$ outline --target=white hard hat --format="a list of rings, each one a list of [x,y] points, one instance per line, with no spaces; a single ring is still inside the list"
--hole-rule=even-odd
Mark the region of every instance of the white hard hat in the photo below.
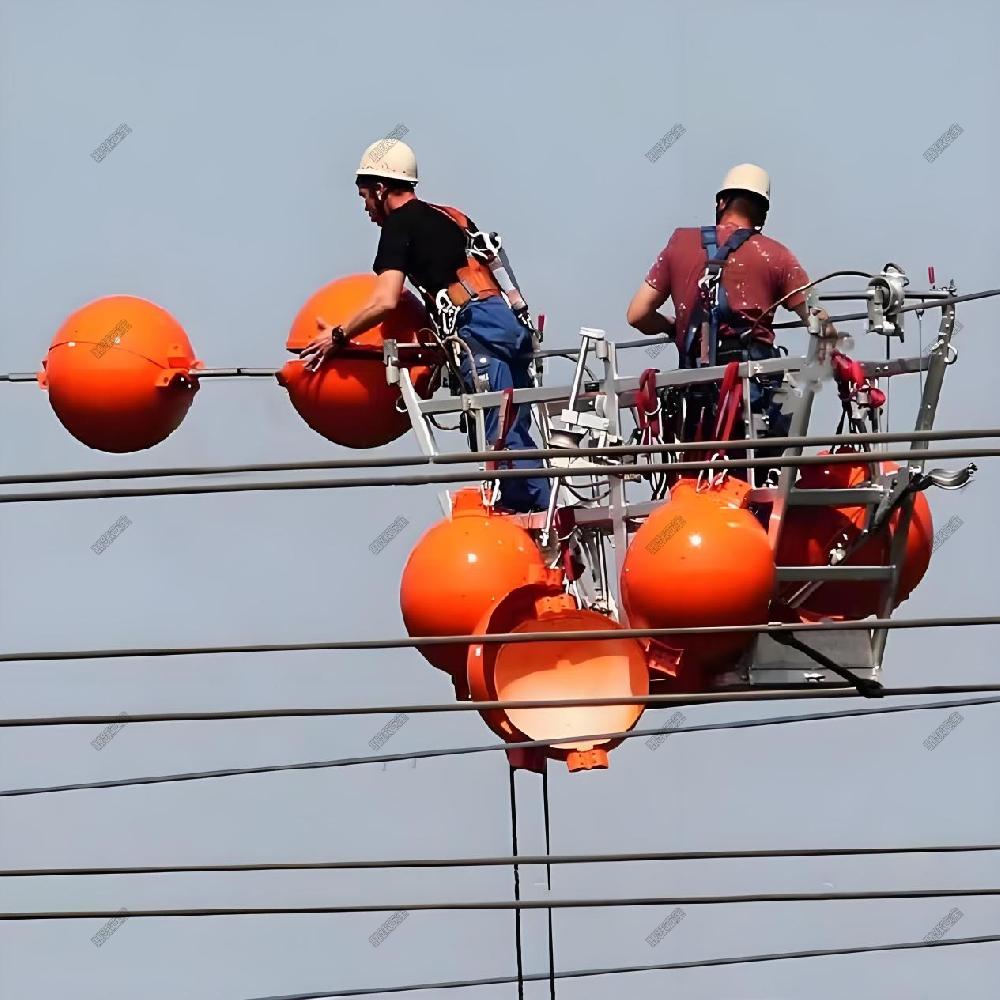
[[[416,157],[412,149],[405,143],[390,136],[369,146],[363,155],[356,174],[406,181],[415,185],[418,180]]]
[[[770,183],[768,173],[762,168],[752,164],[742,164],[729,169],[716,196],[717,200],[723,192],[733,190],[747,191],[762,196],[769,207],[770,197]]]

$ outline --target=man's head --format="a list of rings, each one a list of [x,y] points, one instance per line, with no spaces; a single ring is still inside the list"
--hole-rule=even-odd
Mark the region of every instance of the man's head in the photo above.
[[[762,168],[751,164],[743,164],[731,169],[726,175],[716,196],[716,218],[719,223],[727,214],[745,219],[755,228],[762,228],[766,219],[770,200],[770,183],[768,175]]]
[[[381,226],[390,212],[414,197],[414,188],[418,180],[416,157],[408,145],[390,137],[373,144],[366,149],[356,173],[356,183],[368,214],[372,221]]]

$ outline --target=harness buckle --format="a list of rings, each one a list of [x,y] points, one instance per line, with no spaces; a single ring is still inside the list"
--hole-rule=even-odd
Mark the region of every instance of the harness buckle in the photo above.
[[[468,254],[483,262],[487,263],[499,256],[502,244],[500,236],[497,232],[489,233],[478,231],[468,233],[467,240],[467,250]]]
[[[448,339],[454,334],[460,307],[454,303],[449,294],[447,288],[442,288],[436,295],[434,301],[436,311],[440,321],[443,336]]]
[[[705,269],[701,277],[698,281],[698,288],[704,296],[711,296],[714,304],[717,293],[717,289],[721,279],[722,269],[722,262],[709,260],[706,264]]]
[[[703,478],[707,480],[705,487],[706,490],[711,490],[722,485],[729,473],[729,469],[722,469],[717,471],[709,467],[707,467],[699,471],[698,477],[696,483],[696,492],[702,492],[702,486]],[[723,453],[716,451],[707,461],[713,462],[723,457]]]

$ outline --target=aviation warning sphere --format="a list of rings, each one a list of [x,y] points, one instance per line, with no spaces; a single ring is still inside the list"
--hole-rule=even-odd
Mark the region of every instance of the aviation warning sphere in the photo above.
[[[780,565],[823,566],[830,564],[832,554],[838,549],[846,550],[857,542],[867,522],[867,509],[859,505],[832,506],[792,505],[787,512],[781,536],[778,561]],[[827,581],[812,591],[796,610],[802,620],[860,620],[879,613],[883,581]],[[915,496],[894,608],[904,601],[920,582],[929,566],[933,537],[933,527],[929,505],[923,491]],[[862,486],[871,480],[871,466],[858,462],[803,467],[797,489],[844,489]],[[847,565],[885,566],[889,564],[892,541],[902,515],[897,509],[883,527],[840,564]],[[802,584],[782,586],[781,596],[787,600]],[[881,462],[884,473],[899,472],[899,467],[893,462]]]
[[[593,641],[582,638],[528,643],[472,644],[468,654],[468,685],[474,701],[540,701],[645,696],[650,690],[644,649],[635,638]],[[567,741],[539,748],[546,757],[564,760],[571,771],[608,767],[608,751],[619,744],[622,739],[580,739],[587,734],[624,732],[635,726],[643,712],[642,704],[607,705],[485,710],[479,713],[490,728],[509,743],[570,737]],[[564,590],[562,571],[532,568],[529,583],[515,588],[488,610],[475,629],[475,635],[609,631],[621,628],[616,622],[595,611],[580,608]],[[535,769],[530,763],[531,747],[508,751],[512,765]]]
[[[134,452],[150,448],[167,438],[182,422],[199,387],[195,372],[203,363],[197,360],[183,328],[167,311],[146,299],[125,295],[113,295],[94,300],[71,314],[56,333],[36,380],[48,392],[50,404],[61,423],[74,437],[91,448],[114,453]]]
[[[409,636],[471,635],[485,612],[512,589],[526,582],[532,567],[543,568],[542,558],[530,535],[506,516],[492,512],[485,507],[478,489],[464,489],[454,495],[452,515],[431,527],[415,545],[403,570],[400,588],[400,600],[403,619]],[[417,648],[430,663],[452,675],[459,695],[465,697],[467,646],[436,645]]]
[[[424,308],[412,293],[404,291],[396,308],[383,321],[362,334],[323,363],[317,372],[306,371],[303,361],[289,361],[276,376],[279,383],[288,391],[293,407],[313,430],[339,445],[359,449],[375,448],[390,443],[411,428],[408,415],[396,408],[402,397],[398,387],[387,384],[382,349],[384,339],[394,339],[401,344],[428,343],[431,322]],[[291,351],[302,351],[318,334],[317,316],[334,326],[346,322],[366,303],[377,281],[375,274],[357,274],[338,279],[315,293],[300,310],[291,327],[286,346]],[[401,356],[400,366],[408,366],[413,384],[421,396],[429,395],[431,351]]]
[[[721,486],[697,492],[694,480],[682,479],[671,489],[670,500],[652,513],[637,531],[627,551],[621,577],[621,594],[631,628],[667,628],[764,624],[768,619],[768,609],[776,574],[774,561],[766,531],[746,508],[748,488],[745,483],[728,477]],[[680,686],[695,689],[708,680],[707,675],[729,669],[753,639],[753,634],[728,633],[716,635],[682,635],[665,637],[661,643],[681,653],[677,677]]]

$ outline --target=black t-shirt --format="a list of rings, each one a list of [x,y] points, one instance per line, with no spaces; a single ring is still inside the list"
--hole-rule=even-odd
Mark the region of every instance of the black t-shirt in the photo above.
[[[443,213],[418,199],[414,199],[388,214],[381,228],[381,234],[373,269],[377,275],[389,270],[402,271],[413,284],[424,289],[432,296],[456,280],[458,269],[466,265],[466,234],[460,227]],[[470,226],[475,229],[475,225],[469,220]]]

